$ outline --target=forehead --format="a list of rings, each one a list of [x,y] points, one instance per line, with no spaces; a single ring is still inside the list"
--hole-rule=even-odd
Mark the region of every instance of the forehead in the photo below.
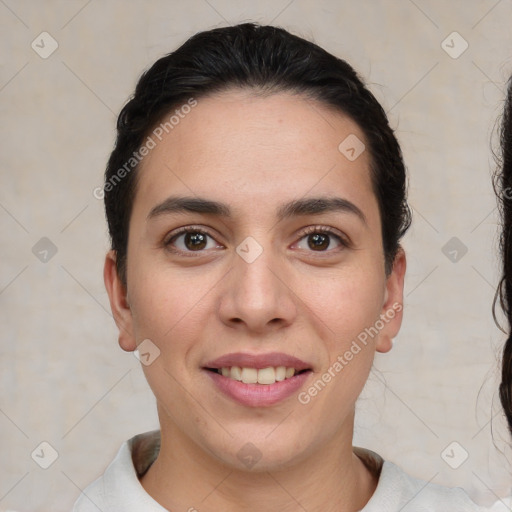
[[[135,205],[145,203],[146,208],[172,194],[196,195],[225,201],[228,197],[235,210],[238,206],[242,209],[249,203],[263,207],[308,195],[341,195],[355,202],[366,203],[365,208],[371,209],[376,206],[370,178],[370,155],[365,150],[355,159],[348,159],[344,141],[359,144],[355,149],[358,153],[363,146],[365,138],[359,126],[343,113],[302,95],[283,92],[264,96],[247,90],[228,90],[207,97],[199,98],[195,107],[179,110],[172,123],[160,126],[159,138],[152,135],[156,145],[144,159],[139,170]]]

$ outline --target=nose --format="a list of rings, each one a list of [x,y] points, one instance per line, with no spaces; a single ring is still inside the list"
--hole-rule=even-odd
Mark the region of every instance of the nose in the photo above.
[[[255,261],[247,262],[237,254],[234,255],[233,268],[226,277],[220,300],[219,314],[222,322],[230,327],[256,334],[262,334],[286,327],[293,323],[297,315],[297,300],[291,288],[291,283],[284,268],[285,264],[281,259],[273,257],[270,250],[265,250]]]

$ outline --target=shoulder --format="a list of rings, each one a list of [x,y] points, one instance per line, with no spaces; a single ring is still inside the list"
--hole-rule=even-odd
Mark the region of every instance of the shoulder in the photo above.
[[[74,505],[73,512],[132,512],[143,510],[150,512],[161,512],[165,510],[146,493],[139,480],[139,476],[146,470],[156,457],[159,446],[159,432],[155,431],[136,436],[123,444],[114,459],[107,468],[103,475],[83,490],[79,498]]]
[[[361,512],[472,512],[483,512],[484,509],[476,505],[461,488],[449,488],[423,481],[408,475],[396,465],[386,461],[382,466],[378,484],[375,492],[370,500]]]

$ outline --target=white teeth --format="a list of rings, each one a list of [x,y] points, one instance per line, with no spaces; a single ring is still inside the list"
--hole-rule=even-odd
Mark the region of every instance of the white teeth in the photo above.
[[[258,370],[257,374],[257,382],[260,384],[271,384],[275,383],[276,379],[275,378],[275,372],[274,368],[270,367],[268,368]]]
[[[231,378],[235,380],[240,381],[242,380],[241,373],[241,368],[236,366],[233,366],[232,368],[231,366],[230,377]],[[229,371],[229,367],[227,370]]]
[[[248,384],[254,384],[256,383],[265,385],[274,384],[275,382],[279,382],[294,376],[296,372],[294,368],[282,366],[276,367],[269,367],[260,369],[245,367],[243,368],[235,366],[231,367],[224,367],[217,371],[224,376]]]
[[[282,366],[280,366],[276,368],[275,375],[275,380],[277,381],[281,381],[285,380],[286,376],[286,367]]]
[[[241,372],[241,381],[247,384],[254,384],[258,382],[258,370],[253,368],[243,368]]]

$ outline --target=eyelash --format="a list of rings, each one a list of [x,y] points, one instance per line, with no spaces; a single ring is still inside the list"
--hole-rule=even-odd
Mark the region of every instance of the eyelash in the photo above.
[[[176,231],[170,234],[163,243],[164,247],[174,253],[189,256],[198,256],[205,252],[205,250],[193,251],[184,251],[173,247],[172,245],[179,236],[189,233],[200,233],[214,240],[216,239],[206,230],[198,226],[187,226]],[[318,233],[327,235],[337,240],[342,248],[350,248],[350,242],[332,229],[325,226],[318,225],[320,226],[309,226],[303,230],[298,241],[293,244],[295,244],[312,234]],[[309,251],[307,252],[330,253],[336,251],[336,249],[332,250],[324,251]]]
[[[324,226],[318,225],[320,226],[307,226],[301,234],[299,241],[308,236],[317,233],[324,234],[336,239],[340,244],[344,248],[349,248],[350,246],[348,239],[347,239],[336,231],[331,228]],[[329,253],[334,251],[332,250],[328,251],[310,251],[312,252]]]
[[[199,233],[205,235],[214,240],[216,239],[206,230],[198,226],[186,226],[188,227],[181,228],[176,231],[171,233],[170,236],[165,239],[163,243],[164,247],[170,251],[177,254],[182,255],[194,257],[200,256],[203,251],[184,251],[173,247],[171,243],[175,242],[178,237],[184,234],[191,233]]]

